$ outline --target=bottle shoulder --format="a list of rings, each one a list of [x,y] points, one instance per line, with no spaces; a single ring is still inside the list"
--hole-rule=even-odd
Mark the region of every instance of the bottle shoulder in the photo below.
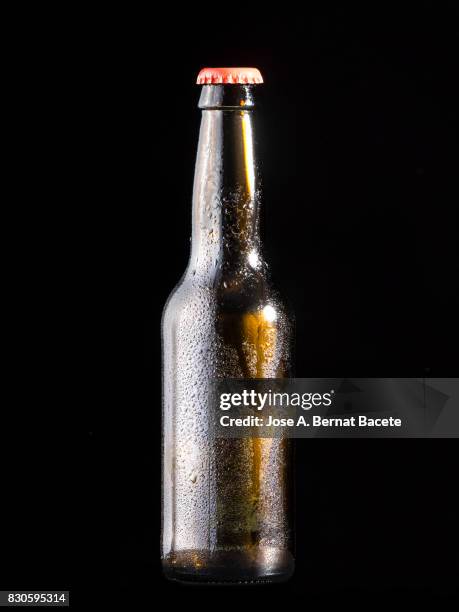
[[[242,275],[229,278],[217,275],[213,278],[204,277],[186,273],[170,294],[163,309],[163,322],[169,322],[181,313],[187,318],[187,313],[192,317],[194,312],[198,318],[200,312],[230,313],[236,316],[259,312],[264,312],[268,318],[275,319],[279,316],[291,318],[291,314],[284,301],[267,276],[261,275]]]

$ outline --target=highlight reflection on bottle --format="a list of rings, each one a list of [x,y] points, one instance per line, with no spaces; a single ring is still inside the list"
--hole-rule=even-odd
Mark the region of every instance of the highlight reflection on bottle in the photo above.
[[[184,276],[169,298],[164,310],[162,325],[163,366],[163,461],[162,556],[164,571],[169,578],[188,581],[230,582],[277,581],[288,578],[293,570],[291,515],[291,449],[289,440],[260,438],[214,439],[210,436],[209,388],[212,380],[223,378],[279,378],[289,375],[291,364],[290,345],[291,323],[280,300],[269,282],[267,266],[262,256],[259,233],[260,194],[254,142],[254,118],[256,89],[262,81],[259,71],[251,68],[202,69],[197,82],[203,84],[199,105],[202,115],[193,191],[192,242],[190,260]]]

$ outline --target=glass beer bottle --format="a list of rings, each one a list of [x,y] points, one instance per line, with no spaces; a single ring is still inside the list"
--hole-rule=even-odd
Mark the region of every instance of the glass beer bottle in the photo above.
[[[213,380],[228,378],[281,378],[289,375],[291,363],[291,321],[269,281],[267,266],[262,256],[259,233],[260,188],[255,150],[254,115],[256,104],[256,89],[262,81],[259,71],[252,68],[202,69],[197,82],[203,85],[199,105],[202,115],[193,189],[192,237],[190,260],[184,276],[167,301],[162,320],[163,380],[162,564],[167,577],[183,581],[218,582],[273,582],[287,579],[293,571],[291,511],[291,448],[289,440],[276,438],[219,439],[211,436],[209,388]]]

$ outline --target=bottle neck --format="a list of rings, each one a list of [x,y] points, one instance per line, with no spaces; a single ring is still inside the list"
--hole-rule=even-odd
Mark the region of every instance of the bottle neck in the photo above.
[[[211,277],[218,273],[224,276],[238,273],[247,268],[256,269],[261,267],[259,248],[259,187],[255,153],[253,116],[254,110],[253,85],[210,85],[203,87],[199,105],[202,110],[202,116],[196,164],[193,194],[192,243],[190,267],[193,273]]]

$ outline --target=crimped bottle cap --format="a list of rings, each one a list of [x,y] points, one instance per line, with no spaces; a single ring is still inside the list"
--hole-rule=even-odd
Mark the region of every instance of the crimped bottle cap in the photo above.
[[[199,73],[197,79],[197,84],[201,85],[218,84],[260,84],[264,82],[261,73],[257,68],[249,67],[227,67],[225,68],[203,68]]]

